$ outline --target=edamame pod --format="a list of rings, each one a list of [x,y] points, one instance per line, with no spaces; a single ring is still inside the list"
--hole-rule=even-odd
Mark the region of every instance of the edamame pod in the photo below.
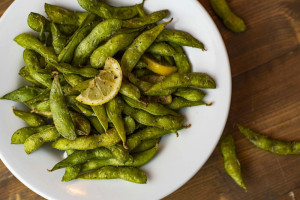
[[[143,141],[142,143],[133,149],[130,153],[138,153],[146,151],[153,148],[157,145],[158,145],[158,144],[160,140],[160,138],[155,138],[157,139],[151,139]]]
[[[178,116],[181,115],[177,113],[172,110],[169,109],[158,103],[146,103],[146,104],[136,100],[129,98],[125,96],[123,96],[123,98],[128,105],[134,108],[140,109],[145,111],[153,115],[171,115]]]
[[[156,40],[158,42],[171,42],[181,46],[188,46],[198,48],[204,50],[205,50],[203,43],[198,40],[188,33],[183,31],[177,30],[163,30]]]
[[[108,146],[107,149],[109,149],[114,157],[115,158],[121,162],[124,163],[130,159],[131,158],[132,158],[128,151],[129,150],[127,150],[120,144],[115,144],[117,145]]]
[[[128,116],[124,117],[124,123],[127,136],[128,135],[132,134],[135,130],[136,129],[136,125],[134,119],[132,117]]]
[[[15,132],[11,138],[11,144],[24,144],[24,143],[28,137],[35,134],[39,132],[42,132],[47,129],[53,126],[49,125],[43,125],[45,126],[35,127],[26,127],[19,129]]]
[[[75,165],[77,166],[67,167],[66,167],[64,175],[61,181],[64,182],[66,182],[76,179],[79,174],[81,170],[81,165]]]
[[[171,21],[168,22],[160,24],[149,30],[145,31],[137,37],[124,53],[121,61],[121,65],[124,75],[127,76],[133,69],[144,53],[152,44],[155,40],[157,36],[161,33],[167,24],[169,24]]]
[[[90,118],[89,116],[89,119],[91,123],[98,133],[99,134],[105,133],[105,131],[103,127],[99,121],[97,117],[95,117],[91,116]]]
[[[74,125],[72,121],[72,119],[66,104],[65,101],[59,81],[58,75],[57,74],[54,78],[51,89],[50,94],[50,104],[51,112],[53,116],[53,120],[56,128],[60,135],[61,135],[65,138],[72,140],[76,139],[76,134]]]
[[[187,107],[189,107],[203,105],[210,106],[210,104],[206,104],[205,102],[201,100],[197,101],[190,101],[186,99],[179,97],[175,97],[174,99],[173,97],[172,103],[171,103],[167,105],[166,106],[171,109],[176,110]]]
[[[55,127],[51,127],[47,129],[46,129],[41,132],[32,135],[25,140],[24,145],[24,149],[27,154],[29,154],[38,149],[46,142],[50,142],[56,140],[58,137],[59,139],[59,134]]]
[[[209,88],[213,89],[216,88],[216,84],[214,80],[208,75],[204,73],[190,72],[192,73],[175,73],[170,75],[166,77],[166,79],[161,82],[154,84],[149,90],[145,92],[148,96],[154,93],[163,89],[168,89],[184,87],[193,86],[201,88]]]
[[[13,113],[18,117],[24,121],[30,126],[35,127],[41,126],[46,124],[45,120],[40,116],[36,114],[28,112],[17,110],[16,111],[13,107]]]
[[[191,65],[187,56],[184,51],[182,47],[176,44],[172,43],[170,43],[170,44],[176,52],[173,56],[174,59],[179,73],[187,73],[191,72]]]
[[[152,54],[155,54],[163,56],[174,56],[176,53],[176,51],[169,45],[168,44],[163,42],[158,42],[160,43],[155,43],[151,45],[147,51],[148,52]]]
[[[55,24],[53,23],[51,23],[51,27],[52,41],[52,45],[56,54],[60,54],[60,53],[64,48],[68,40],[68,38],[63,35],[62,34]]]
[[[110,18],[121,19],[128,19],[132,18],[138,14],[137,11],[136,6],[115,7],[111,6],[107,4],[102,1],[96,0],[78,0],[78,4],[79,3],[81,7],[89,12],[96,14],[100,17],[106,19]]]
[[[15,42],[24,48],[36,51],[38,53],[42,56],[48,61],[53,62],[57,62],[57,57],[53,51],[52,52],[51,48],[46,47],[43,43],[38,40],[34,35],[26,33],[23,33],[14,38],[14,40]]]
[[[29,26],[29,27],[38,32],[41,32],[43,28],[45,32],[50,32],[50,22],[43,16],[37,13],[32,12],[28,15],[27,22]]]
[[[127,149],[126,144],[126,132],[124,122],[121,114],[122,110],[121,108],[120,110],[121,104],[121,99],[117,97],[105,104],[105,106],[108,118],[110,119],[117,131],[123,143],[124,148]]]
[[[246,26],[243,20],[244,19],[242,19],[232,12],[229,6],[226,1],[227,0],[210,0],[210,3],[213,9],[216,13],[223,21],[224,25],[230,30],[234,32],[243,32],[246,30]]]
[[[113,158],[113,155],[111,151],[103,147],[95,149],[86,151],[76,151],[55,165],[50,171],[54,171],[59,169],[71,166],[76,166],[74,165],[82,164],[91,159],[106,159]]]
[[[221,142],[221,150],[224,160],[224,167],[229,176],[241,187],[246,190],[246,186],[242,178],[241,171],[240,163],[238,159],[236,154],[234,140],[232,136],[233,135],[227,135]]]
[[[120,87],[119,93],[120,93],[125,96],[136,100],[139,100],[141,96],[139,89],[134,85],[127,81],[128,80],[123,79],[122,82],[121,89]]]
[[[122,26],[122,27],[129,28],[136,28],[145,26],[151,24],[153,24],[160,21],[165,18],[169,15],[169,11],[167,10],[160,10],[162,11],[157,11],[152,13],[149,15],[142,17],[138,17],[127,20],[125,20]]]
[[[50,65],[54,67],[60,72],[66,74],[75,74],[80,75],[87,78],[93,78],[99,74],[99,71],[96,69],[90,67],[86,67],[82,68],[74,67],[72,65],[65,63],[50,63]]]
[[[81,76],[76,74],[64,74],[64,77],[65,79],[68,83],[69,84],[73,87],[74,87],[78,84],[84,81],[86,79]]]
[[[10,100],[18,102],[22,102],[27,101],[34,98],[44,90],[40,88],[32,86],[25,86],[7,94],[0,98],[0,100],[6,99],[4,100]]]
[[[198,89],[192,88],[180,88],[174,93],[172,93],[176,96],[178,96],[190,101],[199,101],[203,99],[205,95],[206,95],[204,91]]]
[[[289,142],[272,139],[265,136],[259,133],[257,133],[251,130],[240,125],[237,125],[240,132],[253,144],[257,147],[261,149],[275,154],[282,155],[299,155],[300,153],[300,142]]]
[[[18,74],[25,79],[30,82],[35,86],[41,87],[42,88],[46,86],[44,86],[37,81],[31,76],[27,67],[22,67],[24,68],[21,68]]]
[[[75,65],[81,65],[85,63],[89,57],[102,41],[103,41],[110,37],[117,31],[121,28],[122,24],[122,20],[114,19],[108,19],[106,20],[101,22],[91,31],[87,37],[82,40],[76,49],[74,54],[73,63]]]
[[[75,128],[78,135],[89,135],[91,130],[91,126],[89,120],[88,121],[85,117],[78,113],[74,112],[70,112],[73,123]]]
[[[104,128],[105,132],[108,130],[108,119],[107,112],[104,106],[105,105],[100,105],[96,106],[91,106],[91,107],[98,119],[103,128]]]
[[[113,56],[118,52],[124,49],[131,44],[138,34],[138,32],[132,32],[130,33],[123,33],[115,35],[104,44],[95,50],[90,57],[90,62],[92,67],[99,68],[103,67],[107,58]]]
[[[107,133],[99,135],[81,136],[72,141],[73,140],[64,139],[66,138],[59,139],[53,143],[52,142],[52,147],[56,149],[63,150],[75,149],[76,150],[88,150],[97,148],[105,146],[110,146],[116,144],[120,142],[120,138],[115,128],[113,128],[109,130],[108,129]]]

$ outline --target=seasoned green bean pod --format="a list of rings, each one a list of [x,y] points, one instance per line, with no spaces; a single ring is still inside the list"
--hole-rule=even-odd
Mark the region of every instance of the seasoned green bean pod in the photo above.
[[[80,150],[88,150],[97,148],[105,146],[110,146],[116,144],[120,142],[120,138],[115,128],[113,128],[109,130],[104,134],[77,137],[74,141],[66,139],[65,138],[59,139],[53,143],[52,142],[52,147],[61,150],[67,150],[71,149]]]
[[[151,45],[147,51],[148,52],[152,54],[155,54],[163,56],[175,56],[177,52],[172,48],[174,47],[172,47],[166,43],[162,42],[158,42],[160,43],[155,43]]]
[[[32,135],[27,138],[24,143],[24,149],[27,154],[29,154],[38,149],[46,142],[49,142],[54,141],[59,138],[60,134],[58,132],[55,127],[51,127]]]
[[[244,19],[242,19],[232,12],[229,6],[226,1],[227,0],[210,0],[210,3],[213,9],[216,13],[223,21],[224,25],[230,30],[234,32],[243,32],[246,30],[246,26],[243,20]]]
[[[261,149],[275,154],[282,155],[299,155],[300,153],[300,142],[288,142],[269,138],[259,133],[253,131],[238,124],[238,128],[241,133],[253,144],[257,147]]]
[[[90,118],[89,116],[89,119],[92,125],[96,130],[98,133],[99,134],[105,133],[105,131],[103,127],[99,121],[97,117],[95,117],[91,116]]]
[[[116,144],[114,145],[106,147],[110,150],[114,157],[115,158],[121,162],[124,163],[127,161],[131,158],[132,158],[128,151],[129,150],[127,150],[120,144]]]
[[[32,12],[28,15],[27,22],[29,26],[29,27],[38,32],[41,32],[43,30],[46,32],[50,32],[50,22],[43,16],[37,13]]]
[[[36,127],[41,126],[46,124],[46,121],[40,116],[36,114],[28,112],[17,110],[16,111],[13,107],[13,113],[18,117],[24,121],[30,126],[32,127]]]
[[[129,82],[125,79],[123,79],[122,82],[122,84],[119,92],[123,95],[130,98],[137,100],[139,100],[141,96],[139,89],[134,85]]]
[[[73,87],[74,87],[78,84],[84,81],[86,79],[81,76],[76,74],[64,74],[64,77],[65,79],[68,83],[69,84]]]
[[[79,174],[81,170],[81,165],[75,165],[77,166],[67,167],[66,167],[64,175],[61,181],[64,182],[66,182],[76,179]]]
[[[128,135],[132,134],[135,130],[136,128],[136,124],[133,118],[129,116],[125,116],[127,117],[124,117],[124,123],[127,136]]]
[[[240,163],[238,159],[236,154],[234,140],[232,136],[233,135],[227,135],[221,142],[221,150],[224,160],[224,167],[229,176],[241,187],[246,190],[246,186],[242,178],[241,171]]]
[[[140,153],[148,150],[153,148],[157,146],[160,140],[160,138],[155,138],[157,139],[153,139],[145,140],[139,145],[132,150],[131,151],[130,153]]]
[[[35,86],[41,87],[42,88],[46,86],[44,86],[37,81],[31,76],[29,72],[28,67],[22,67],[19,72],[18,74],[25,79],[30,82]]]
[[[174,99],[173,97],[172,103],[171,103],[167,105],[166,106],[171,109],[176,110],[187,107],[199,106],[200,105],[205,105],[209,106],[211,104],[206,104],[205,102],[201,100],[197,101],[190,101],[186,99],[179,97],[175,97]]]
[[[51,27],[52,41],[52,45],[56,54],[60,54],[60,53],[64,48],[67,43],[68,39],[68,38],[61,33],[57,26],[53,23],[51,23]]]
[[[105,105],[99,105],[97,106],[91,106],[93,111],[94,111],[94,112],[98,119],[105,131],[105,133],[108,129],[108,119],[107,112],[104,106]]]
[[[187,73],[191,72],[191,65],[187,56],[181,46],[178,45],[173,43],[170,43],[170,44],[176,52],[177,53],[173,55],[174,60],[178,69],[178,72],[181,73]]]
[[[74,67],[71,65],[67,63],[50,63],[50,65],[54,67],[60,72],[66,74],[75,74],[80,75],[87,78],[93,78],[99,74],[99,71],[97,69],[89,67],[80,68],[76,67]]]
[[[25,86],[7,94],[0,98],[0,100],[10,100],[18,102],[22,102],[27,101],[34,98],[43,91],[43,89],[33,86]]]
[[[206,95],[204,91],[198,89],[192,88],[180,88],[174,93],[172,93],[176,96],[178,96],[190,101],[199,101],[203,99],[205,95]]]
[[[122,26],[126,28],[136,28],[145,26],[151,24],[153,24],[160,21],[165,18],[169,15],[169,11],[167,10],[160,10],[162,11],[157,11],[152,13],[149,15],[142,17],[138,17],[127,20],[125,20]]]
[[[43,125],[45,126],[33,127],[26,127],[19,129],[15,132],[11,138],[11,144],[24,144],[24,143],[29,136],[30,138],[30,136],[40,132],[44,132],[47,129],[53,126],[49,125]]]

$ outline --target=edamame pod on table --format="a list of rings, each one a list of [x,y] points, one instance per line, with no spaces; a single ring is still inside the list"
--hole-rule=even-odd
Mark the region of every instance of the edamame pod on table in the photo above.
[[[224,160],[224,167],[229,176],[241,187],[246,190],[246,186],[242,178],[241,171],[240,163],[238,159],[236,154],[234,140],[232,136],[233,135],[228,135],[222,139],[221,144],[221,150]]]
[[[190,101],[199,101],[203,99],[205,95],[206,95],[204,91],[198,89],[192,88],[178,88],[178,90],[174,93],[172,93],[176,96],[178,96]]]
[[[136,100],[139,100],[141,96],[139,89],[134,85],[130,83],[130,82],[125,79],[123,79],[122,82],[121,89],[120,87],[119,93],[120,93],[125,96]]]
[[[28,137],[35,134],[39,132],[42,132],[47,129],[53,126],[49,125],[43,125],[45,126],[33,127],[26,127],[19,129],[15,132],[11,138],[11,144],[24,144],[24,143]]]
[[[25,140],[24,145],[24,149],[27,154],[29,154],[38,149],[46,142],[48,142],[55,141],[60,135],[54,126],[46,129],[41,132],[35,133],[37,134],[32,135]]]
[[[135,32],[127,33],[121,33],[114,36],[110,39],[104,44],[96,49],[92,54],[90,57],[90,62],[92,67],[99,68],[103,67],[107,58],[113,56],[118,52],[124,49],[131,44],[138,34],[138,32],[134,31]]]
[[[179,73],[187,73],[191,72],[191,65],[187,56],[184,51],[182,47],[176,44],[170,42],[170,44],[176,52],[173,56],[175,62]]]
[[[158,42],[171,42],[181,46],[188,46],[198,48],[202,50],[205,50],[205,48],[202,42],[201,42],[188,33],[183,31],[177,30],[163,30],[156,40]]]
[[[171,115],[178,116],[181,115],[177,113],[172,110],[169,109],[158,103],[146,103],[146,104],[136,100],[129,98],[125,96],[123,96],[123,98],[128,105],[134,108],[140,109],[145,111],[153,115]]]
[[[87,11],[95,14],[102,18],[106,19],[110,18],[121,19],[128,19],[132,18],[138,14],[135,4],[134,6],[114,7],[107,4],[102,1],[96,0],[78,0],[78,2],[83,9],[87,10]]]
[[[107,149],[103,147],[95,149],[86,151],[76,151],[55,165],[50,171],[54,171],[59,169],[71,166],[76,166],[74,165],[82,164],[91,159],[107,159],[112,158],[114,157],[110,150]]]
[[[74,52],[80,43],[90,32],[98,23],[99,22],[93,22],[96,16],[92,14],[89,14],[79,29],[74,33],[66,47],[62,50],[58,57],[58,61],[61,62],[69,63],[72,61]]]
[[[257,147],[261,149],[275,154],[282,155],[299,155],[300,153],[300,142],[288,142],[269,138],[259,133],[253,131],[247,128],[240,125],[237,125],[240,132],[253,144]]]
[[[82,167],[81,172],[84,172],[92,170],[98,169],[105,166],[120,166],[135,167],[139,167],[149,162],[156,154],[158,149],[158,145],[155,145],[154,147],[145,151],[133,154],[132,158],[127,161],[128,162],[123,163],[114,158],[108,159],[101,159],[103,160],[95,159],[91,160],[83,164]]]
[[[121,141],[119,136],[115,128],[112,128],[105,133],[103,134],[97,135],[81,136],[77,138],[74,140],[69,140],[64,138],[60,139],[59,139],[53,143],[52,142],[52,147],[56,149],[63,150],[75,149],[76,150],[89,150],[101,147],[110,146],[118,143]]]
[[[126,20],[124,22],[122,26],[122,27],[129,28],[136,28],[141,27],[158,22],[165,18],[169,15],[169,11],[167,10],[160,10],[162,11],[157,11],[152,13],[149,15],[142,17],[138,17]]]
[[[16,116],[25,121],[29,126],[36,127],[41,126],[46,124],[46,121],[40,116],[36,114],[28,112],[17,110],[16,111],[13,107],[13,112],[15,115]]]
[[[4,100],[10,100],[18,102],[22,102],[27,101],[34,98],[40,94],[40,93],[44,91],[43,89],[33,86],[25,86],[7,94],[0,98],[0,100],[6,99]]]
[[[138,36],[128,48],[125,52],[122,57],[121,64],[122,69],[125,76],[129,76],[128,75],[133,69],[144,53],[152,44],[155,40],[158,35],[164,30],[165,26],[171,22],[172,20],[171,21],[158,25],[151,29],[143,32],[143,33]]]
[[[147,181],[147,177],[145,173],[137,168],[129,167],[119,167],[109,166],[105,166],[96,171],[83,174],[78,177],[80,179],[121,179],[132,182],[140,184],[145,184]]]
[[[60,54],[60,53],[64,48],[68,40],[68,38],[63,35],[54,23],[51,23],[51,27],[52,41],[52,45],[56,54]]]
[[[58,6],[45,3],[45,9],[46,13],[52,22],[60,24],[73,25],[80,26],[86,17],[87,17],[88,13],[78,12],[74,12],[64,8]]]
[[[53,62],[57,62],[57,57],[51,48],[47,47],[41,42],[33,35],[28,33],[23,33],[14,38],[14,40],[15,42],[24,48],[36,51],[38,53],[42,56],[48,61]]]
[[[208,75],[204,73],[190,72],[192,73],[175,73],[170,75],[166,77],[166,79],[161,82],[154,84],[149,90],[145,92],[148,96],[160,90],[164,89],[168,89],[184,87],[192,86],[202,88],[216,89],[216,84],[214,80]]]
[[[210,3],[213,9],[216,13],[223,21],[224,25],[230,30],[234,32],[243,32],[246,30],[246,26],[243,20],[244,19],[242,19],[232,12],[229,6],[226,1],[227,0],[210,0]]]
[[[89,57],[98,46],[101,42],[109,38],[110,37],[117,31],[121,28],[122,24],[122,20],[114,19],[108,19],[99,23],[89,34],[89,35],[82,40],[76,49],[74,54],[73,63],[75,65],[80,65],[85,64]]]
[[[121,105],[122,103],[120,98],[116,97],[105,104],[105,106],[108,118],[110,119],[118,133],[120,138],[121,138],[124,148],[127,149],[126,142],[126,132],[124,122],[122,116],[122,112]]]
[[[34,30],[38,32],[40,32],[44,29],[45,32],[50,32],[50,22],[43,16],[37,13],[32,12],[28,15],[27,22],[29,27]]]
[[[57,74],[54,78],[51,89],[50,94],[50,104],[51,112],[53,116],[53,120],[56,128],[60,135],[61,135],[65,138],[72,140],[76,139],[77,135],[76,134],[74,125],[69,111],[66,104],[59,81],[58,75]]]
[[[203,105],[209,106],[212,104],[208,104],[201,100],[197,101],[190,101],[186,99],[179,97],[175,97],[174,99],[173,97],[172,103],[171,103],[167,105],[166,106],[171,109],[176,110],[187,107],[189,107]]]

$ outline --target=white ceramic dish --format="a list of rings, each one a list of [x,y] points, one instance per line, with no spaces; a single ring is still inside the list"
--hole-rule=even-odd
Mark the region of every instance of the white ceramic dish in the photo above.
[[[158,155],[149,163],[141,168],[148,174],[148,184],[140,185],[118,180],[91,181],[77,180],[66,183],[60,181],[64,171],[60,170],[49,174],[46,169],[51,167],[62,159],[62,153],[52,149],[48,146],[44,147],[31,155],[26,155],[23,149],[23,145],[10,145],[10,138],[17,129],[26,125],[14,116],[11,110],[12,105],[20,108],[20,105],[7,101],[0,101],[0,132],[1,136],[0,145],[0,157],[11,172],[28,187],[45,198],[61,200],[110,199],[132,200],[137,199],[160,199],[173,192],[184,184],[201,168],[213,151],[221,135],[228,116],[231,94],[231,81],[230,68],[226,50],[218,30],[204,8],[195,0],[179,0],[175,2],[171,0],[147,0],[145,4],[146,11],[154,11],[165,9],[169,9],[174,20],[168,27],[183,30],[189,32],[204,43],[208,51],[204,52],[198,49],[190,48],[185,48],[193,67],[193,71],[206,72],[214,77],[217,83],[217,90],[207,90],[208,96],[204,99],[208,102],[214,102],[213,106],[209,107],[201,106],[184,110],[187,122],[192,124],[192,128],[181,131],[178,138],[173,134],[164,137],[160,144]],[[14,37],[23,32],[32,32],[27,25],[27,16],[31,11],[45,15],[43,6],[45,2],[62,6],[70,9],[81,10],[76,0],[63,1],[59,0],[16,0],[5,13],[0,21],[0,55],[1,59],[0,74],[0,92],[1,96],[26,84],[18,74],[19,69],[24,65],[22,58],[23,49],[13,42]],[[123,0],[112,0],[113,5],[119,5]],[[135,0],[127,0],[125,5],[140,2]]]

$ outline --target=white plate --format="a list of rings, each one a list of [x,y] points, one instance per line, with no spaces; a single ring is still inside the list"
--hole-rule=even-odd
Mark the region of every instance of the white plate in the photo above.
[[[231,95],[231,81],[230,68],[226,50],[217,28],[203,7],[195,0],[147,0],[145,4],[146,11],[155,11],[163,9],[169,9],[174,20],[168,27],[187,31],[200,40],[204,42],[208,51],[204,52],[198,49],[190,48],[185,48],[193,67],[193,71],[206,72],[214,77],[217,83],[217,90],[207,90],[208,96],[204,99],[208,102],[214,102],[213,106],[209,107],[202,106],[190,108],[184,111],[188,123],[192,124],[192,128],[181,131],[178,138],[173,134],[164,137],[160,145],[158,155],[149,163],[141,168],[148,174],[148,184],[140,185],[120,180],[87,181],[77,180],[66,183],[60,182],[65,170],[59,170],[51,173],[46,170],[62,159],[62,153],[47,146],[28,156],[23,149],[23,145],[10,145],[10,138],[17,129],[25,126],[24,122],[16,118],[12,113],[11,106],[21,107],[19,104],[7,101],[0,101],[0,131],[1,135],[0,146],[0,155],[2,160],[11,172],[27,186],[40,195],[48,199],[66,200],[105,199],[115,200],[154,199],[160,199],[173,192],[185,183],[201,168],[213,151],[222,133],[228,114]],[[0,23],[0,53],[1,57],[0,76],[0,96],[18,88],[26,83],[18,74],[19,69],[24,65],[22,58],[23,49],[13,42],[14,37],[23,32],[32,32],[26,23],[28,14],[32,11],[45,15],[43,6],[44,2],[63,6],[70,9],[81,10],[76,0],[16,0],[2,17]],[[133,4],[141,1],[127,0],[123,4]],[[113,0],[115,6],[123,0]]]

